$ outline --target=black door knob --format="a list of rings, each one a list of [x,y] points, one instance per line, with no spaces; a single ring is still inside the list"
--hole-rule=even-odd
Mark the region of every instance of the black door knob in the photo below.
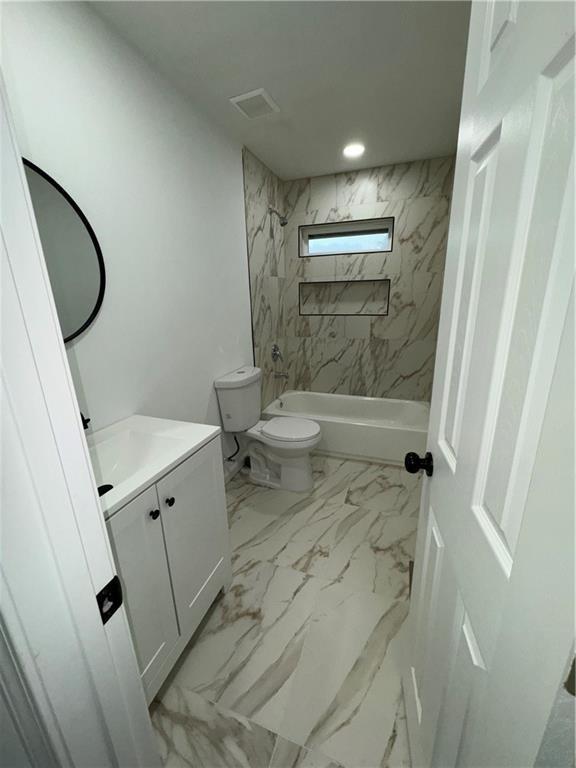
[[[157,509],[150,511],[149,514],[152,519],[155,520],[160,516],[160,510],[158,509]]]
[[[404,460],[405,469],[410,473],[416,473],[423,469],[429,478],[433,475],[433,458],[431,453],[428,451],[423,459],[416,452],[410,452],[405,455],[405,462]]]
[[[170,497],[165,500],[167,505],[170,507],[172,507],[175,503],[175,499],[174,497]]]

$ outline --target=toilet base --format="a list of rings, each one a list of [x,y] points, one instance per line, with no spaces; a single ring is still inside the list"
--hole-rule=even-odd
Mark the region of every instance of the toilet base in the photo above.
[[[302,493],[311,491],[313,487],[313,480],[312,469],[309,451],[302,455],[291,456],[281,455],[269,447],[252,440],[249,446],[250,463],[251,467],[249,476],[252,482],[268,487]]]

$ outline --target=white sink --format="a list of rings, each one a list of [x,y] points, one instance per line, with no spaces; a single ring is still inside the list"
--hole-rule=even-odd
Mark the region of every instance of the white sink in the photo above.
[[[101,496],[100,500],[105,516],[109,516],[161,477],[220,433],[220,427],[134,415],[111,426],[91,434],[87,438],[93,469],[98,486],[111,485],[111,489]]]

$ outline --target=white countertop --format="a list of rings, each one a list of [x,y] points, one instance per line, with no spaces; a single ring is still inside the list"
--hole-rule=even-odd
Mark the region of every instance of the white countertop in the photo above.
[[[216,426],[135,415],[86,436],[97,485],[112,484],[113,488],[100,497],[101,506],[106,518],[110,516],[184,460],[220,434],[221,428]]]

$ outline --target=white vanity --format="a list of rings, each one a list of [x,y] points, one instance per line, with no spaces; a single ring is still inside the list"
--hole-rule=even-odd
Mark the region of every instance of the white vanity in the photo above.
[[[219,427],[153,418],[135,415],[89,436],[88,443],[98,486],[113,485],[100,497],[120,578],[145,692],[149,702],[153,698],[218,593],[231,579],[230,552]]]

